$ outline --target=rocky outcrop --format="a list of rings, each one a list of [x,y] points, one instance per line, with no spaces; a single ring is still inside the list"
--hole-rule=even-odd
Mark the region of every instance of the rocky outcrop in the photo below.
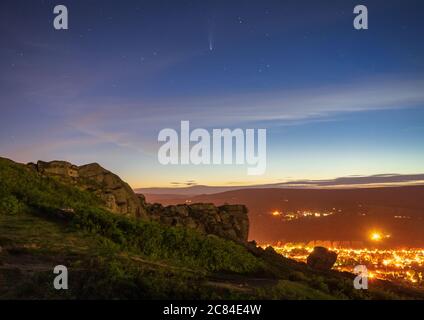
[[[43,175],[54,177],[68,183],[74,184],[82,189],[90,191],[97,195],[104,202],[107,209],[115,213],[145,218],[147,218],[146,210],[141,202],[139,197],[135,194],[129,185],[123,181],[116,175],[105,169],[96,163],[79,166],[63,161],[56,161],[48,162],[38,161],[37,164],[28,164],[33,168]]]
[[[218,207],[212,204],[205,204],[177,205],[165,207],[159,204],[147,204],[144,196],[140,194],[135,194],[131,187],[117,176],[96,163],[81,166],[77,166],[65,161],[56,161],[48,162],[38,161],[37,164],[31,163],[27,165],[43,175],[53,177],[64,182],[94,193],[102,200],[106,208],[115,213],[154,220],[167,225],[191,228],[207,234],[211,234],[241,242],[246,242],[248,238],[249,224],[247,209],[244,205],[225,205]],[[71,213],[67,212],[63,212],[64,216]]]
[[[331,251],[324,247],[317,246],[313,250],[311,254],[307,257],[307,264],[311,267],[315,269],[322,270],[330,270],[333,266],[335,263],[337,259],[337,253]]]
[[[247,211],[246,207],[242,205],[226,205],[217,207],[212,204],[208,204],[198,203],[200,204],[182,205],[173,205],[165,207],[159,204],[146,204],[147,213],[152,219],[171,226],[181,226],[191,228],[207,234],[213,234],[225,238],[244,242],[248,240],[249,223]]]
[[[72,164],[68,162],[62,161],[54,161],[50,162],[38,161],[37,164],[30,163],[29,166],[35,169],[43,175],[54,176],[71,181],[79,178],[78,166]]]

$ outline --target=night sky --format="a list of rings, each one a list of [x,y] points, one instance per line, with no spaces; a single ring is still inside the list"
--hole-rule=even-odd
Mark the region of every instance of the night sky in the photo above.
[[[78,164],[97,162],[119,175],[134,187],[171,186],[173,182],[219,185],[271,183],[293,179],[319,179],[355,175],[424,173],[424,1],[179,1],[87,1],[1,0],[0,7],[0,155],[21,162],[61,159]],[[266,128],[268,132],[268,164],[266,174],[258,177],[246,175],[246,166],[162,166],[157,162],[158,132],[167,127],[179,129],[180,120],[190,120],[191,128]],[[358,3],[367,5],[369,12],[369,29],[360,31],[353,29],[353,9]],[[53,9],[56,4],[65,4],[69,11],[69,30],[55,30]]]

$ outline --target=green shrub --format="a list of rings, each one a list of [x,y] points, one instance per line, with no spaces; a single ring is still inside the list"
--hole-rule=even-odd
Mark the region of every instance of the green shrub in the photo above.
[[[225,271],[246,273],[255,271],[261,267],[261,263],[241,246],[227,240],[214,236],[205,236],[195,231],[184,228],[163,226],[157,223],[119,216],[97,208],[86,208],[76,210],[73,222],[77,226],[102,235],[110,239],[114,242],[136,250],[146,256],[151,258],[171,260],[176,261],[185,266],[202,268],[212,271]]]
[[[18,214],[27,208],[26,207],[26,206],[14,196],[12,195],[8,195],[0,198],[0,213],[13,215]]]

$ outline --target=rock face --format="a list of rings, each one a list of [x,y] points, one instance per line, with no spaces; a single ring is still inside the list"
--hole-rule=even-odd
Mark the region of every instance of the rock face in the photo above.
[[[123,181],[116,175],[103,168],[97,163],[84,165],[79,167],[67,162],[61,161],[56,161],[48,162],[38,161],[37,164],[29,164],[29,166],[35,169],[43,175],[55,177],[65,182],[74,184],[83,189],[95,193],[105,204],[106,208],[115,213],[145,218],[147,218],[146,210],[141,202],[139,197],[135,194],[129,185]]]
[[[335,263],[337,259],[337,253],[330,251],[326,248],[317,246],[308,257],[307,260],[307,264],[311,267],[315,269],[322,270],[330,270],[333,266]]]
[[[81,166],[77,166],[65,161],[56,161],[48,162],[38,161],[37,164],[31,163],[27,165],[43,175],[53,177],[64,182],[94,193],[104,202],[106,208],[114,213],[154,220],[170,226],[180,226],[195,229],[203,233],[212,234],[237,241],[246,242],[248,238],[249,224],[247,209],[244,205],[226,205],[217,207],[212,204],[198,204],[169,206],[165,207],[159,204],[147,204],[144,196],[140,194],[135,194],[131,187],[116,175],[103,168],[99,164],[95,163]]]
[[[180,205],[173,205],[165,207],[159,204],[148,204],[146,207],[148,214],[152,219],[168,225],[177,226],[182,226],[195,229],[203,233],[212,234],[225,238],[239,241],[246,242],[248,238],[249,224],[248,216],[246,207],[242,205],[226,205],[217,207],[212,204],[202,204]]]
[[[56,161],[48,162],[39,161],[35,164],[30,163],[29,165],[37,170],[44,175],[55,176],[62,178],[71,180],[79,177],[78,167],[70,163],[62,161]]]

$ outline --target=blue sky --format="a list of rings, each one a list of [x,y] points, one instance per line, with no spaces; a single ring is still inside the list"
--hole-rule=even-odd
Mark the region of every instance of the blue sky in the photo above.
[[[369,30],[359,31],[353,29],[353,9],[358,1],[60,1],[69,8],[69,31],[55,31],[52,26],[54,1],[6,1],[0,3],[0,110],[0,155],[19,161],[64,159],[78,164],[97,162],[120,175],[134,187],[169,186],[171,182],[193,180],[197,183],[217,185],[271,183],[289,179],[323,179],[341,176],[424,172],[424,41],[424,4],[420,1],[362,1],[369,9]],[[268,166],[265,176],[248,177],[244,166],[161,166],[157,160],[157,133],[165,127],[178,128],[181,120],[190,120],[192,127],[217,128],[266,128],[268,132]]]

